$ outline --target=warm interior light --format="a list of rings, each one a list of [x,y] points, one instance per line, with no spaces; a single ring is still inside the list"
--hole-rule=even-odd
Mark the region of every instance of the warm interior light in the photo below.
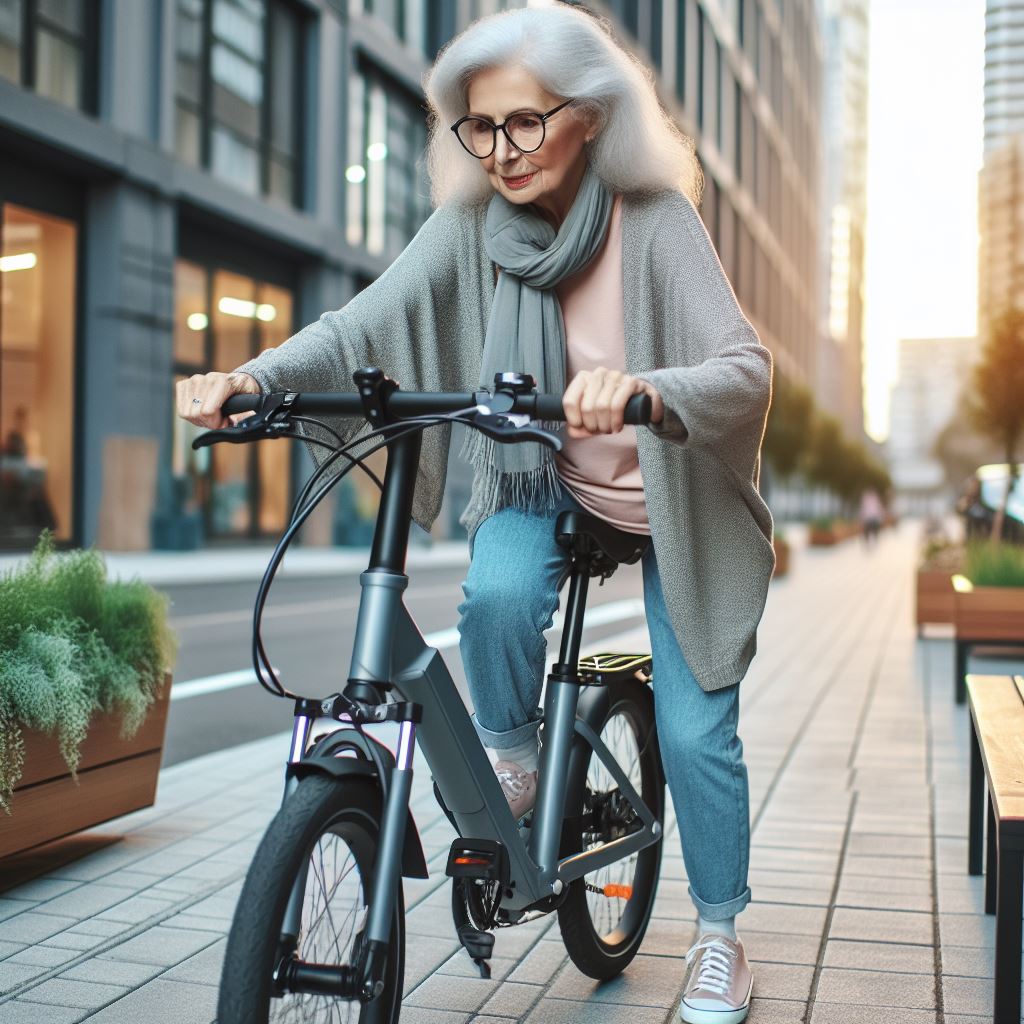
[[[372,161],[379,161],[385,159],[387,155],[387,147],[385,143],[379,142],[375,142],[368,146],[366,152],[367,158]]]
[[[186,322],[190,330],[197,331],[203,331],[208,325],[208,317],[202,313],[193,313],[188,315]]]
[[[23,253],[0,257],[0,272],[7,272],[30,269],[34,268],[37,264],[37,256],[35,252],[26,252]]]
[[[228,296],[220,297],[218,304],[219,311],[228,315],[246,318],[254,318],[256,314],[257,305],[251,301]]]
[[[351,183],[356,184],[360,183],[366,179],[366,172],[365,168],[359,165],[351,165],[346,169],[345,174],[346,180]]]
[[[258,320],[265,322],[271,322],[276,318],[277,314],[276,307],[271,304],[263,303],[256,307],[255,315]]]

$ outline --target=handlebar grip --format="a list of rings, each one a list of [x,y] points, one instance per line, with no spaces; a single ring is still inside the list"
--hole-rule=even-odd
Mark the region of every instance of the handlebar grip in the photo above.
[[[222,413],[226,415],[259,410],[262,406],[264,394],[234,394],[226,400],[222,407]]]
[[[624,411],[624,423],[634,425],[648,425],[651,419],[652,403],[650,396],[645,393],[640,393],[632,396],[628,401]],[[534,415],[537,419],[553,421],[564,421],[565,417],[561,398],[553,395],[537,395]]]

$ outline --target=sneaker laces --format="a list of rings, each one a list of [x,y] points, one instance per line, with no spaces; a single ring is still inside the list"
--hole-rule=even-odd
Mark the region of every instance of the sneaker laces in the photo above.
[[[701,949],[706,951],[702,959],[696,987],[725,995],[729,990],[733,964],[738,954],[720,937],[713,937],[701,943],[694,944],[686,954],[686,965],[690,964]]]
[[[518,798],[524,790],[528,774],[522,769],[515,769],[503,768],[496,771],[497,778],[502,785],[507,786],[513,798]]]

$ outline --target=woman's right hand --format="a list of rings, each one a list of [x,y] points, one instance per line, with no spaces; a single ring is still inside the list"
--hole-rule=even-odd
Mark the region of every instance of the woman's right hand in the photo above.
[[[221,407],[230,396],[237,394],[259,394],[262,390],[257,381],[249,374],[237,372],[228,374],[215,372],[204,374],[197,374],[176,383],[176,398],[177,414],[189,422],[208,429],[217,429],[232,425],[252,413],[243,413],[225,417],[221,412]]]

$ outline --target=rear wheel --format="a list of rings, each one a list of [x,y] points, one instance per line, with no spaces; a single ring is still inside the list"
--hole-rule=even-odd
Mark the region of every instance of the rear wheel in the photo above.
[[[342,782],[313,774],[303,779],[272,821],[258,849],[241,894],[226,948],[218,1007],[218,1024],[393,1024],[399,1017],[404,969],[404,903],[400,882],[391,922],[384,991],[367,1005],[330,995],[291,992],[274,997],[274,974],[293,954],[304,963],[344,967],[356,964],[364,938],[378,841],[381,801],[377,785],[362,779]],[[300,934],[292,938],[281,934],[286,909],[295,881],[305,871]]]
[[[581,972],[598,980],[608,979],[620,974],[638,952],[653,910],[661,863],[662,845],[660,841],[571,883],[566,897],[558,910],[560,930],[570,958]],[[611,687],[611,700],[598,733],[657,821],[664,820],[664,785],[655,728],[653,697],[648,686],[632,681]],[[566,820],[562,855],[590,850],[642,828],[642,823],[597,755],[590,749],[585,775],[581,774],[576,793],[570,793],[573,815]]]

